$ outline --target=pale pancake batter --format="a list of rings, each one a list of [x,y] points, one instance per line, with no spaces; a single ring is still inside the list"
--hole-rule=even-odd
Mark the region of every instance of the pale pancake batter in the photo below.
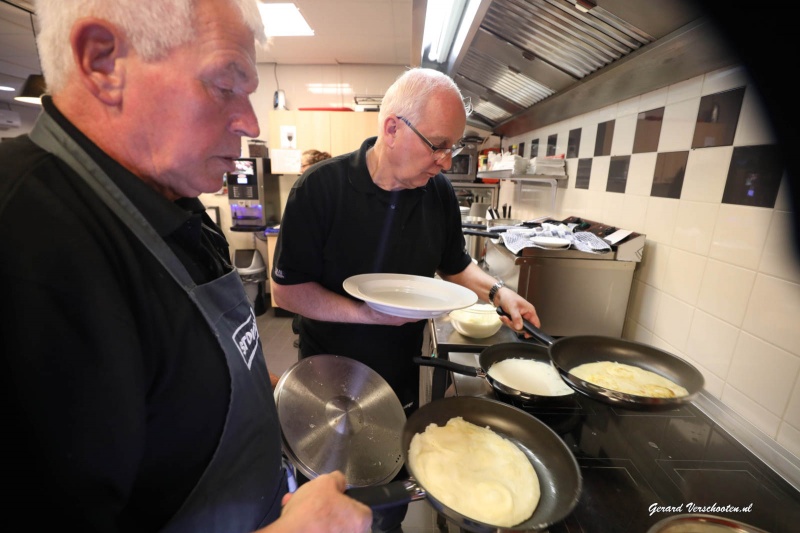
[[[489,368],[488,376],[507,387],[530,394],[542,396],[560,396],[572,394],[573,390],[563,381],[554,367],[548,363],[528,359],[510,358],[495,363]]]
[[[508,527],[516,525],[530,518],[540,499],[540,488],[537,475],[529,459],[515,444],[490,430],[465,421],[460,416],[449,420],[445,426],[429,425],[425,431],[414,436],[410,444],[409,465],[414,476],[427,493],[447,507],[474,520],[495,526]]]
[[[583,380],[608,389],[632,395],[659,398],[674,398],[688,395],[687,389],[656,373],[633,366],[610,361],[597,362],[582,364],[568,371],[573,375]]]

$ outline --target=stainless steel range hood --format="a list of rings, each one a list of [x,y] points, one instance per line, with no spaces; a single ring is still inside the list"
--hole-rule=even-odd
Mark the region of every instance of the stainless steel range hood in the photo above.
[[[463,43],[454,45],[449,57],[440,64],[422,60],[422,65],[446,72],[472,100],[474,111],[467,124],[501,135],[511,136],[596,109],[612,103],[735,63],[736,59],[717,35],[713,24],[691,0],[596,0],[596,7],[586,0],[482,0],[464,32]],[[591,8],[587,13],[577,10],[576,1]],[[414,0],[415,9],[419,8],[426,0]]]

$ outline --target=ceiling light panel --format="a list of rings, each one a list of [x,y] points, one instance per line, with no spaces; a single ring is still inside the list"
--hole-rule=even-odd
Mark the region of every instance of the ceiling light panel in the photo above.
[[[310,27],[294,3],[259,3],[258,6],[265,28],[265,32],[268,37],[293,36],[313,36],[314,32]]]

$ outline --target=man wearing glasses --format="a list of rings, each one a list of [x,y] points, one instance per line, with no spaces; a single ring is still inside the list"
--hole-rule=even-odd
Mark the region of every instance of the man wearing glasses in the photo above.
[[[442,279],[470,288],[483,300],[504,308],[513,318],[511,326],[521,331],[523,317],[536,325],[540,324],[533,305],[475,266],[465,248],[458,203],[452,186],[440,172],[451,167],[452,157],[459,152],[468,110],[456,85],[448,76],[432,69],[411,69],[400,76],[385,94],[378,118],[378,136],[366,140],[358,151],[328,159],[303,176],[293,186],[285,208],[271,272],[275,302],[282,308],[300,315],[300,357],[327,353],[350,357],[370,366],[390,384],[409,415],[417,407],[419,396],[419,367],[411,359],[421,354],[425,320],[403,318],[379,312],[346,293],[342,283],[350,276],[368,273],[397,273],[431,277],[438,273]]]
[[[282,308],[300,315],[300,357],[322,354],[344,355],[368,364],[389,382],[409,414],[418,404],[419,368],[410,358],[420,355],[426,321],[383,314],[349,295],[342,286],[344,279],[362,273],[398,273],[432,277],[438,273],[442,279],[470,288],[483,300],[503,307],[514,319],[509,323],[515,330],[522,330],[522,318],[540,324],[533,305],[506,287],[496,287],[498,281],[474,264],[465,249],[458,202],[450,183],[440,172],[451,167],[453,157],[462,149],[459,143],[466,125],[467,110],[458,88],[450,78],[435,70],[418,68],[404,72],[385,93],[378,119],[378,136],[365,140],[358,151],[330,158],[299,178],[288,196],[271,272],[275,302]]]
[[[480,269],[466,252],[457,198],[449,181],[440,173],[452,165],[452,157],[459,152],[468,110],[454,81],[434,69],[409,69],[385,93],[378,119],[378,136],[365,140],[358,151],[328,159],[300,177],[291,190],[285,208],[271,272],[275,302],[282,308],[300,315],[300,358],[323,353],[346,356],[370,366],[388,382],[409,414],[419,405],[419,367],[411,359],[421,354],[425,320],[397,317],[377,311],[345,292],[342,282],[351,276],[368,273],[397,273],[431,277],[438,273],[442,279],[470,288],[483,300],[504,308],[514,320],[502,319],[516,330],[522,330],[522,318],[540,325],[533,305]],[[393,523],[378,524],[376,530],[389,530],[400,522]]]

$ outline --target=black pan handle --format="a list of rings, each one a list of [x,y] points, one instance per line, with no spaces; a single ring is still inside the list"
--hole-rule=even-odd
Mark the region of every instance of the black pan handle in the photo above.
[[[383,485],[351,488],[346,490],[345,494],[354,499],[368,506],[373,510],[389,508],[426,498],[426,494],[424,490],[417,485],[413,480],[407,480],[405,481],[396,481]]]
[[[462,231],[464,235],[468,235],[484,237],[495,239],[499,237],[499,233],[491,231],[484,231],[468,229],[463,229]]]
[[[413,359],[414,362],[422,366],[427,366],[436,367],[452,371],[461,374],[473,377],[477,377],[481,375],[478,368],[449,361],[449,360],[438,358],[432,358],[415,356]]]
[[[523,318],[523,329],[537,339],[549,347],[555,342],[554,338],[548,335],[531,323]],[[496,310],[498,315],[507,317],[510,319],[510,315],[501,308],[503,307],[497,307]]]

